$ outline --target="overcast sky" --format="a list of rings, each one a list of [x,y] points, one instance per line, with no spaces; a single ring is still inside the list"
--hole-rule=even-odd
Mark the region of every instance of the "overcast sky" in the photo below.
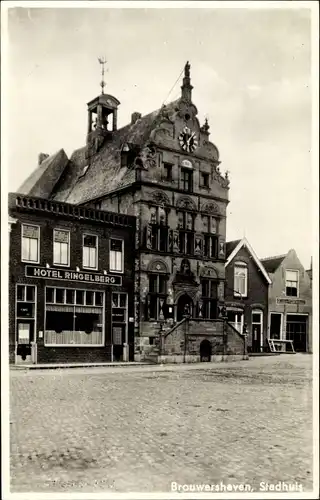
[[[190,60],[194,102],[198,108],[200,123],[208,116],[212,140],[220,150],[221,170],[230,172],[230,203],[228,207],[227,240],[236,239],[246,236],[259,257],[285,253],[294,247],[304,266],[309,267],[311,252],[311,160],[310,17],[308,9],[198,9],[100,9],[21,8],[9,10],[9,91],[6,101],[8,113],[8,188],[14,192],[36,166],[39,152],[52,154],[63,147],[68,155],[85,144],[87,121],[86,103],[99,94],[100,69],[96,56],[105,55],[108,61],[107,86],[105,92],[115,96],[121,101],[118,120],[120,127],[128,122],[134,110],[144,114],[160,107],[164,100],[172,100],[180,95],[180,81],[168,96],[186,61]]]

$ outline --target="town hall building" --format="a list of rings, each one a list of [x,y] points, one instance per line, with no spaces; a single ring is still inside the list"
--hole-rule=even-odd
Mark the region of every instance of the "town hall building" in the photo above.
[[[20,188],[19,193],[99,211],[106,211],[135,217],[136,225],[135,239],[132,243],[132,255],[134,259],[134,290],[133,317],[137,351],[145,345],[153,345],[163,322],[178,324],[188,315],[193,318],[211,321],[218,319],[220,310],[224,303],[225,264],[226,260],[226,213],[229,200],[229,183],[228,174],[223,175],[220,170],[220,157],[218,147],[211,141],[208,121],[199,122],[197,109],[192,99],[192,90],[190,66],[188,62],[185,66],[180,98],[143,117],[139,112],[132,113],[130,124],[120,129],[117,125],[120,100],[103,92],[88,103],[88,114],[86,144],[67,158],[63,150],[51,156],[40,154],[38,167]]]

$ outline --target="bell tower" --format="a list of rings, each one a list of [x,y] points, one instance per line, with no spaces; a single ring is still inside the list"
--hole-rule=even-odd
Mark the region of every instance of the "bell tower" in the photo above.
[[[103,58],[98,58],[102,68],[102,79],[100,84],[101,88],[101,94],[87,104],[88,110],[87,142],[87,159],[93,155],[96,154],[106,140],[111,138],[113,132],[117,130],[117,110],[120,103],[114,96],[104,93],[105,82],[104,79],[104,66],[107,61]]]

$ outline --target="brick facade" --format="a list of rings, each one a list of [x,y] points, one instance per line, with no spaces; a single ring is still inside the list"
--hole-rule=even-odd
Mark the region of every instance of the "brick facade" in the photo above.
[[[267,350],[268,312],[268,291],[269,285],[265,277],[258,266],[253,256],[244,244],[226,267],[225,303],[227,308],[229,320],[231,316],[231,312],[239,313],[242,317],[238,328],[242,328],[246,323],[248,338],[248,350],[251,352],[259,352],[262,350]],[[237,262],[245,263],[247,270],[247,291],[246,296],[241,297],[236,293],[235,274],[235,267]],[[261,312],[260,316],[262,327],[261,331],[254,339],[254,333],[253,314]],[[262,334],[259,340],[259,334]]]
[[[97,211],[89,212],[88,218],[58,213],[58,207],[69,210],[72,215],[73,206],[65,204],[51,204],[55,209],[40,210],[39,205],[43,200],[11,194],[9,212],[15,220],[11,224],[9,270],[9,331],[10,363],[15,361],[17,334],[17,285],[34,285],[36,289],[34,333],[34,340],[37,345],[37,363],[110,361],[113,341],[112,336],[111,300],[113,292],[127,294],[127,329],[130,359],[133,359],[134,345],[134,331],[133,322],[128,321],[133,315],[134,254],[132,248],[135,236],[135,218],[128,216],[116,219],[112,213],[108,221],[99,219]],[[45,292],[46,287],[104,292],[103,314],[104,318],[104,343],[98,347],[82,345],[78,347],[70,345],[66,346],[45,346],[46,321]],[[56,277],[59,270],[61,277],[64,272],[74,271],[77,277],[81,275],[85,281],[76,281],[26,276],[26,269],[32,263],[22,261],[22,224],[38,226],[40,232],[39,261],[31,266],[45,269]],[[123,239],[123,272],[119,274],[122,282],[121,286],[108,285],[99,281],[92,283],[86,280],[92,275],[92,279],[105,280],[107,275],[117,275],[109,270],[110,238]],[[53,264],[53,230],[57,228],[70,231],[70,259],[69,266],[65,267]],[[84,234],[94,235],[98,237],[97,269],[93,271],[83,268],[82,253]]]

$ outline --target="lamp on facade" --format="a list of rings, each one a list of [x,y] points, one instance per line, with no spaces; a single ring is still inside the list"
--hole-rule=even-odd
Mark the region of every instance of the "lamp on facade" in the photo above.
[[[106,275],[107,275],[107,271],[105,270],[103,270],[103,274]]]
[[[46,268],[49,269],[50,268],[50,264],[48,263],[46,263]]]
[[[76,270],[76,272],[80,272],[80,269],[77,265]]]

